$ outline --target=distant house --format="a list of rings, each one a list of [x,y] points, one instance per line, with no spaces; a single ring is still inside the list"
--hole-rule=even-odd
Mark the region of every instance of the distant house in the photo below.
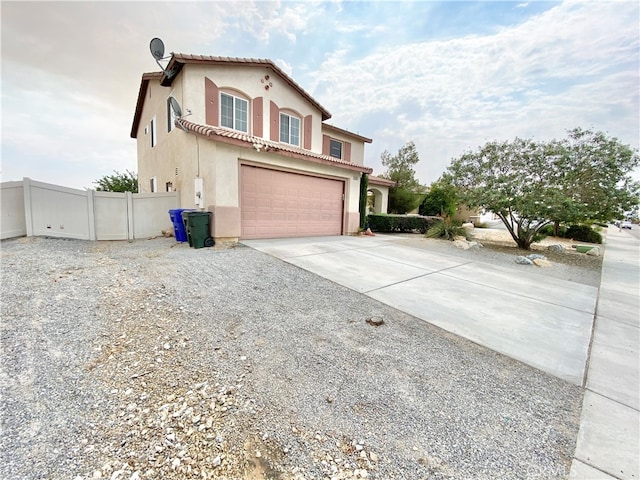
[[[182,208],[201,208],[213,212],[212,234],[217,241],[236,241],[240,239],[348,234],[357,231],[359,224],[359,194],[361,175],[373,171],[364,165],[365,146],[371,139],[325,123],[332,115],[271,60],[173,54],[164,73],[144,73],[142,78],[130,137],[137,139],[139,192],[179,191]],[[182,117],[178,119],[171,105],[172,96],[181,107]],[[389,187],[378,185],[381,194]],[[380,210],[386,212],[386,202]]]

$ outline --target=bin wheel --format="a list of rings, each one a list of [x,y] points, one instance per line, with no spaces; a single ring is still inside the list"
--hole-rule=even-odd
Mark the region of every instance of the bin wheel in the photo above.
[[[210,247],[214,246],[214,239],[211,237],[209,237],[205,239],[204,244],[205,247]]]

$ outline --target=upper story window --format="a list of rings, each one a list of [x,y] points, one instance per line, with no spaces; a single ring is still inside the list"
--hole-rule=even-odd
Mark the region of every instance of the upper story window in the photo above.
[[[291,144],[291,145],[300,146],[300,119],[296,117],[289,115],[285,113],[280,113],[280,142]]]
[[[151,118],[150,127],[150,131],[151,139],[150,137],[151,146],[152,148],[156,146],[157,142],[156,118],[156,117]]]
[[[244,99],[225,93],[220,93],[220,125],[232,129],[248,133],[248,101]]]
[[[343,143],[337,140],[331,139],[330,141],[329,150],[329,154],[330,156],[338,159],[342,159]]]

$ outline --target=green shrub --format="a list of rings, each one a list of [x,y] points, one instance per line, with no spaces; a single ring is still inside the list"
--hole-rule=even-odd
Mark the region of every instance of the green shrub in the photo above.
[[[554,227],[553,224],[547,224],[538,231],[538,234],[542,235],[543,237],[552,236],[553,236],[553,231]],[[562,237],[562,238],[566,237],[567,226],[559,226],[558,231],[558,237]]]
[[[571,225],[566,231],[565,238],[569,238],[575,240],[583,242],[591,243],[595,243],[602,244],[602,236],[597,232],[593,230],[590,226],[584,225]]]
[[[410,233],[416,231],[424,233],[433,225],[436,220],[432,217],[410,215],[398,215],[372,214],[367,216],[367,221],[370,229],[374,232],[383,233]]]
[[[429,228],[425,235],[428,238],[442,238],[450,240],[454,240],[455,237],[462,236],[469,240],[469,233],[467,228],[463,227],[461,222],[452,220],[449,218],[445,218],[435,223],[431,228]]]

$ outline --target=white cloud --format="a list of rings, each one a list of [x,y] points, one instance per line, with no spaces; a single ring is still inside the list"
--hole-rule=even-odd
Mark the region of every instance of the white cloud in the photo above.
[[[292,77],[293,77],[293,67],[283,59],[276,59],[275,61],[276,65],[280,67],[286,74]]]
[[[367,162],[380,172],[379,155],[384,148],[393,152],[408,140],[415,140],[422,158],[417,170],[425,184],[437,178],[452,157],[489,139],[519,136],[551,137],[564,135],[564,129],[580,125],[605,130],[627,143],[638,144],[638,39],[637,2],[564,2],[518,25],[491,28],[491,34],[456,35],[447,27],[445,36],[436,35],[443,13],[435,3],[411,2],[399,4],[339,2],[4,2],[2,8],[2,172],[4,180],[27,177],[79,187],[87,186],[94,179],[113,170],[136,169],[136,146],[129,134],[142,72],[159,70],[147,48],[152,37],[163,38],[167,51],[208,55],[259,56],[271,58],[307,90],[335,116],[330,122],[374,139],[366,148]],[[435,30],[425,37],[425,24]],[[464,24],[464,32],[480,32]]]
[[[492,35],[472,35],[445,41],[429,41],[380,50],[355,61],[347,61],[342,50],[328,57],[313,76],[311,90],[334,114],[335,122],[347,128],[357,126],[374,139],[374,145],[367,150],[378,156],[383,148],[396,149],[409,140],[414,140],[424,160],[417,167],[423,183],[435,180],[452,158],[466,149],[496,138],[509,139],[517,136],[562,137],[567,129],[580,125],[609,131],[626,143],[638,144],[638,24],[627,19],[637,17],[638,7],[632,2],[602,3],[591,2],[561,4],[519,25],[503,29]],[[371,156],[367,162],[377,163]],[[624,120],[618,115],[625,111]]]

